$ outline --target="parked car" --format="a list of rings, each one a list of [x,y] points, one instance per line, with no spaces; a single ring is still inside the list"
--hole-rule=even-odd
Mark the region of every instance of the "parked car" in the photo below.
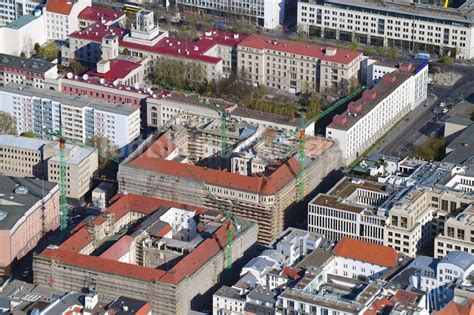
[[[439,105],[439,107],[443,108],[444,106],[445,108],[446,104],[445,102],[441,102]]]
[[[449,112],[449,108],[444,108],[440,111],[444,114],[445,114]]]

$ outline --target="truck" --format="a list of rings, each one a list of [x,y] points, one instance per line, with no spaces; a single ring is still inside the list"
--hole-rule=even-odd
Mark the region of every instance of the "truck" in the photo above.
[[[424,53],[418,53],[415,55],[415,59],[423,60],[428,61],[430,60],[430,54]]]

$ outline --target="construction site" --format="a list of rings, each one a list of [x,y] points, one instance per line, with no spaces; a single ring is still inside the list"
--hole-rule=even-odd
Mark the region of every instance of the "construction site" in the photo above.
[[[218,287],[226,270],[232,271],[232,264],[252,250],[257,237],[258,226],[250,221],[237,217],[228,217],[220,212],[140,195],[127,194],[115,196],[110,207],[100,215],[84,221],[73,230],[73,234],[58,246],[50,246],[33,258],[34,283],[51,286],[61,291],[92,292],[97,294],[105,301],[120,296],[124,296],[150,302],[154,314],[188,314],[191,309],[203,309],[209,301],[212,294]]]
[[[294,224],[298,213],[306,213],[305,206],[298,207],[298,202],[302,200],[316,188],[327,175],[342,166],[340,149],[330,140],[319,137],[305,135],[305,125],[290,133],[248,124],[223,113],[219,119],[199,115],[182,113],[176,116],[160,129],[157,134],[149,138],[119,166],[118,178],[119,190],[123,193],[142,194],[162,199],[220,211],[244,218],[259,224],[258,243],[268,244],[288,226]]]

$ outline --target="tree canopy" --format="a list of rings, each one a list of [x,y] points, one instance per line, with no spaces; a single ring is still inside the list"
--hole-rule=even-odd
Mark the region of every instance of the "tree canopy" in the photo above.
[[[0,134],[9,134],[16,135],[16,119],[8,113],[6,112],[0,111]]]
[[[55,42],[50,42],[45,45],[38,48],[35,45],[35,49],[38,49],[37,52],[38,55],[48,61],[52,61],[56,59],[58,56],[58,50]]]

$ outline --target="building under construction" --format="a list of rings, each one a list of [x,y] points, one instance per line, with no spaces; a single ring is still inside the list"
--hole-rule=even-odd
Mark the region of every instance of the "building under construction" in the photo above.
[[[81,292],[85,290],[97,293],[104,301],[124,296],[149,302],[154,314],[188,314],[191,309],[201,309],[210,301],[213,290],[218,288],[224,270],[236,260],[241,259],[256,241],[258,230],[257,225],[247,220],[236,217],[232,218],[237,229],[232,232],[230,243],[226,232],[228,219],[220,212],[140,195],[128,194],[114,198],[112,205],[99,216],[82,223],[75,228],[72,235],[59,246],[51,246],[35,256],[33,261],[34,283],[53,286],[58,290]],[[230,256],[233,261],[226,261]],[[228,255],[228,249],[233,255]]]
[[[270,129],[248,125],[241,121],[228,119],[224,125],[221,120],[198,115],[180,114],[166,124],[157,135],[149,138],[120,165],[118,175],[120,192],[143,194],[177,202],[183,202],[196,206],[219,210],[224,206],[236,215],[250,220],[259,224],[258,242],[268,244],[286,228],[297,215],[296,203],[315,189],[328,174],[341,166],[341,154],[337,146],[330,140],[318,137],[306,136],[303,141],[298,134],[286,134]],[[303,206],[300,211],[306,212]],[[300,173],[300,163],[303,168]]]

